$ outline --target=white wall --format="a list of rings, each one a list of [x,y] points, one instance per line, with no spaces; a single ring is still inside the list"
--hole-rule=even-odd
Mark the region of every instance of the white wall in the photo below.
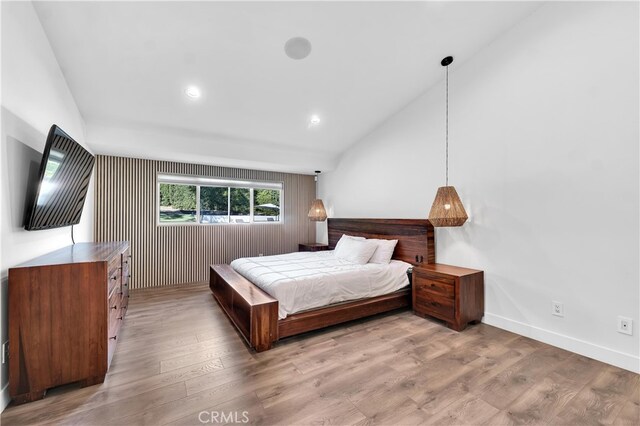
[[[207,134],[154,126],[114,123],[97,123],[89,120],[86,124],[87,138],[97,154],[120,156],[165,161],[174,161],[195,164],[214,164],[219,166],[271,171],[276,170],[285,172],[309,174],[317,169],[326,170],[335,164],[336,156],[325,152],[300,149],[291,149],[286,146],[262,141],[251,141],[244,139],[235,139],[222,135],[214,136]],[[151,145],[154,149],[150,150]]]
[[[566,3],[545,5],[473,57],[456,59],[450,69],[451,183],[455,185],[471,217],[465,227],[437,229],[437,261],[485,270],[486,322],[635,371],[639,371],[639,134],[638,3]],[[427,217],[437,187],[444,185],[444,83],[438,84],[344,154],[336,170],[320,177],[320,193],[333,217]],[[617,315],[631,317],[635,323],[633,337],[615,332]],[[565,318],[551,316],[551,300],[564,302]]]
[[[55,249],[71,244],[69,227],[44,231],[25,231],[22,226],[27,180],[31,168],[38,167],[49,128],[54,122],[86,147],[83,121],[31,3],[27,2],[1,2],[1,23],[2,87],[0,168],[1,184],[1,249],[0,260],[1,288],[1,342],[7,341],[7,271],[10,267]],[[76,241],[90,241],[93,237],[93,185],[91,185],[80,225],[75,228]],[[8,402],[8,371],[6,363],[1,370],[2,401],[0,407],[4,408]]]

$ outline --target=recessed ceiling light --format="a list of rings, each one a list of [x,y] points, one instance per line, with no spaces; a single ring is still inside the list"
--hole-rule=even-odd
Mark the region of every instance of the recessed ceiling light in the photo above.
[[[185,93],[189,98],[196,99],[201,97],[201,92],[199,88],[195,86],[190,86],[185,89]]]
[[[309,127],[315,126],[319,125],[321,121],[319,116],[317,115],[312,115],[309,120]]]
[[[288,57],[292,59],[299,60],[306,58],[310,54],[311,50],[311,43],[306,38],[300,37],[295,37],[288,40],[285,44],[284,50]]]

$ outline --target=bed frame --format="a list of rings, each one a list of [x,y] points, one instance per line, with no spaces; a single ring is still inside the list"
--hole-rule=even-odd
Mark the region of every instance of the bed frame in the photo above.
[[[258,352],[270,349],[273,343],[280,339],[337,324],[397,309],[411,305],[411,289],[404,289],[387,295],[336,304],[291,315],[282,320],[278,320],[278,301],[232,269],[229,265],[210,265],[210,288],[215,299],[251,347]],[[398,243],[394,252],[393,259],[403,260],[415,266],[426,263],[435,263],[435,240],[433,227],[428,220],[400,219],[328,219],[329,249],[333,249],[343,234],[382,239],[397,239]]]

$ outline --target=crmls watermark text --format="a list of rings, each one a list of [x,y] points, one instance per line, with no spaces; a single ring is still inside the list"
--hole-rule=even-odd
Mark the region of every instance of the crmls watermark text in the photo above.
[[[237,412],[239,411],[231,411],[227,412],[221,411],[201,411],[198,416],[198,419],[201,423],[206,424],[225,423],[223,424],[232,423],[249,423],[249,412],[247,411]]]

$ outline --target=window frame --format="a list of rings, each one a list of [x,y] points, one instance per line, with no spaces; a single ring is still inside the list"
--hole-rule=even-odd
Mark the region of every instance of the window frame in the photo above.
[[[276,181],[252,180],[218,177],[211,177],[196,175],[177,174],[156,172],[156,209],[155,213],[156,221],[156,226],[223,226],[234,225],[238,226],[257,225],[282,225],[285,219],[284,208],[284,181]],[[196,187],[196,222],[162,222],[160,219],[160,184],[166,184],[187,185]],[[228,188],[227,194],[228,198],[227,207],[227,214],[228,222],[206,223],[201,223],[201,203],[200,196],[202,186],[207,187],[217,187]],[[262,189],[275,190],[279,191],[280,212],[278,221],[254,221],[254,189]],[[249,189],[250,213],[250,221],[247,223],[239,223],[231,222],[231,188]]]

